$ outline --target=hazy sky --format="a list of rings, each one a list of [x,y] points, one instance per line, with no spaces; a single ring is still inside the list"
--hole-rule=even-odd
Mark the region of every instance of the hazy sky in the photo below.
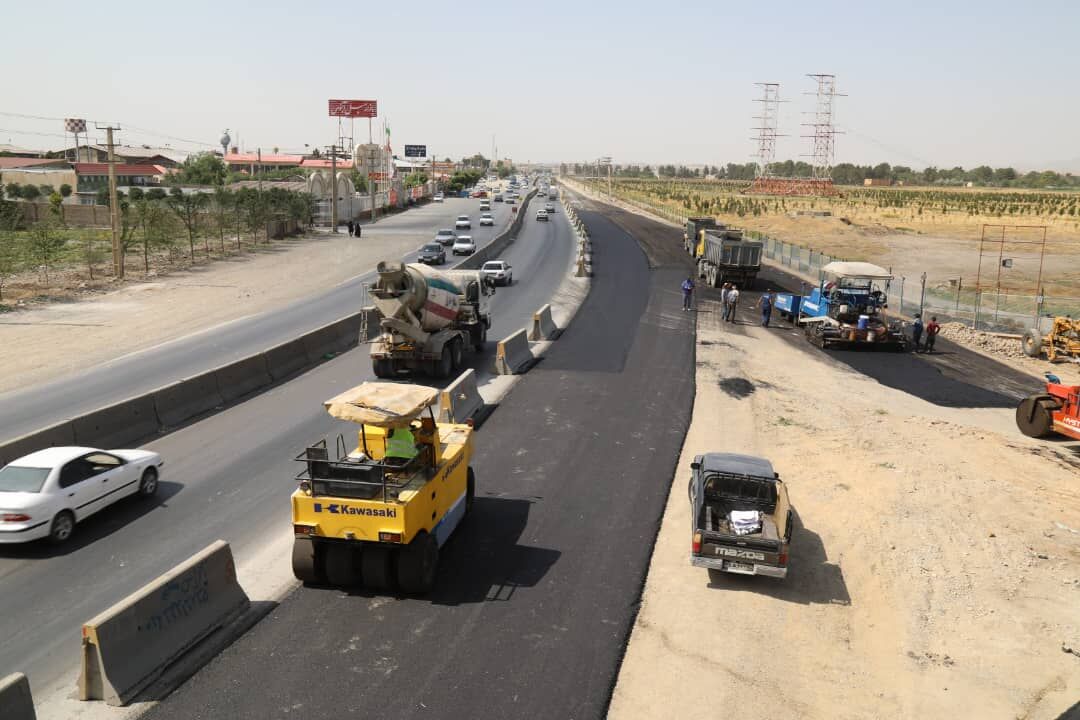
[[[326,116],[328,97],[377,99],[398,153],[403,143],[426,143],[441,157],[490,152],[494,133],[500,155],[530,161],[585,160],[608,154],[617,162],[717,164],[752,160],[756,81],[778,81],[787,103],[781,107],[778,159],[796,158],[808,152],[800,123],[812,105],[810,73],[833,73],[846,97],[837,99],[837,162],[1042,167],[1080,171],[1080,1],[1053,1],[761,2],[603,2],[548,0],[529,2],[379,2],[115,2],[87,4],[5,3],[0,34],[0,141],[39,148],[63,146],[62,132],[61,122],[10,116],[85,117],[206,143],[204,147],[126,129],[120,141],[210,148],[227,126],[245,147],[296,149],[333,142],[337,123]],[[357,121],[357,139],[366,139],[366,121]]]

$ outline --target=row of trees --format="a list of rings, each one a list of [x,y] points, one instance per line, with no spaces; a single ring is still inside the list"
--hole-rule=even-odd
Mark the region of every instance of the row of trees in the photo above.
[[[310,224],[314,210],[313,197],[305,193],[294,193],[278,188],[262,191],[252,188],[234,190],[219,185],[212,193],[186,192],[175,186],[167,195],[160,187],[145,191],[133,187],[127,195],[119,193],[121,253],[126,257],[137,252],[141,257],[144,270],[149,274],[152,254],[160,250],[166,250],[172,259],[185,240],[191,261],[196,262],[198,241],[207,259],[211,256],[211,240],[216,241],[222,255],[228,254],[226,239],[235,237],[236,252],[243,252],[242,237],[246,231],[252,243],[258,243],[261,237],[268,242],[267,225],[274,220],[293,220],[303,226]],[[0,287],[14,273],[32,267],[41,267],[47,286],[49,269],[59,260],[83,260],[91,281],[111,238],[111,231],[98,228],[67,228],[59,202],[33,222],[28,224],[18,203],[0,200]],[[106,192],[102,204],[109,204]]]
[[[910,185],[962,186],[970,182],[976,186],[1009,188],[1062,189],[1080,188],[1080,176],[1049,171],[1032,171],[1022,175],[1012,167],[994,168],[984,165],[968,169],[959,166],[949,169],[930,166],[921,170],[915,170],[910,167],[885,163],[864,166],[842,163],[832,167],[831,176],[835,183],[846,185],[862,185],[866,179],[883,179]],[[613,165],[613,176],[629,178],[665,178],[688,179],[709,177],[722,180],[752,180],[757,174],[757,165],[753,163],[738,164],[730,163],[725,166],[708,166],[692,168],[680,165],[660,165],[654,170],[651,166],[625,165]],[[771,174],[783,177],[810,177],[813,169],[807,162],[787,160],[770,165]],[[561,167],[562,174],[593,175],[597,166],[577,163],[570,165],[564,163]],[[606,174],[606,169],[600,168],[601,175]]]

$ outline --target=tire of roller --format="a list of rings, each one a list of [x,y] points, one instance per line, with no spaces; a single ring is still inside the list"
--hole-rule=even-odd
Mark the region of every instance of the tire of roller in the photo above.
[[[1049,435],[1052,431],[1052,412],[1055,406],[1051,397],[1043,395],[1034,395],[1026,398],[1018,405],[1016,412],[1016,423],[1021,432],[1028,437],[1039,438]]]

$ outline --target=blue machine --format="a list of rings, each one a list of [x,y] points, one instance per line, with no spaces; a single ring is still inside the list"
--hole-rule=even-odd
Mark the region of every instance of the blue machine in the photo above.
[[[791,320],[795,326],[805,326],[808,340],[823,347],[833,344],[849,346],[865,344],[897,350],[906,347],[906,338],[896,321],[888,325],[880,312],[887,306],[885,290],[892,275],[886,270],[870,263],[856,262],[832,262],[823,268],[823,280],[807,294],[776,293],[774,308],[783,318]]]

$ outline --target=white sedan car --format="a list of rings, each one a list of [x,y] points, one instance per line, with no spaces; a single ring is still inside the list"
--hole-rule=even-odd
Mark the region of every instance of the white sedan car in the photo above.
[[[455,229],[471,229],[471,223],[470,219],[468,215],[459,215],[456,220],[455,225]]]
[[[486,262],[481,269],[481,273],[496,285],[511,285],[513,282],[512,268],[508,262],[500,260]]]
[[[494,226],[494,219],[492,213],[482,213],[479,220],[479,226]]]
[[[26,455],[0,468],[0,544],[25,542],[46,537],[58,544],[70,539],[76,523],[130,495],[152,496],[157,492],[163,459],[157,453],[141,450],[103,450],[85,447],[53,447]]]
[[[476,250],[476,246],[471,236],[467,235],[459,235],[456,239],[452,247],[452,254],[456,256],[460,254],[467,255],[472,255]]]

